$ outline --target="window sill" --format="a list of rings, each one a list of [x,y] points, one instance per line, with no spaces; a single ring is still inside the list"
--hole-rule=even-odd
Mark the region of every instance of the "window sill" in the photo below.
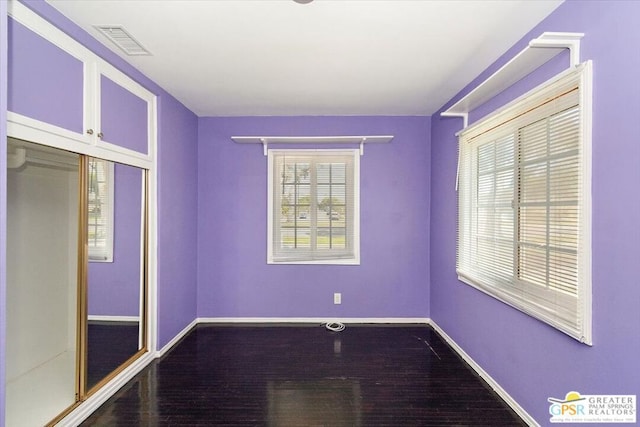
[[[360,258],[352,258],[350,259],[335,259],[313,260],[289,261],[281,261],[270,259],[266,260],[268,265],[360,265]]]
[[[90,258],[87,260],[91,263],[113,263],[113,258],[109,257],[111,258]]]

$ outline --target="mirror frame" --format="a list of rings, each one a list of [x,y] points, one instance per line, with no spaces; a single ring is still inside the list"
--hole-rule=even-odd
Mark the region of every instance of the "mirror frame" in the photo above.
[[[142,230],[141,253],[141,277],[140,290],[141,306],[139,332],[141,339],[141,346],[138,350],[115,369],[90,388],[87,383],[88,373],[88,267],[89,263],[88,244],[88,170],[89,156],[81,156],[82,160],[83,179],[81,192],[84,199],[81,203],[82,216],[80,222],[82,251],[79,255],[83,259],[78,262],[82,267],[78,273],[82,289],[78,292],[82,300],[82,309],[78,319],[79,341],[81,357],[79,368],[79,399],[81,403],[95,393],[148,351],[148,322],[149,262],[148,258],[149,250],[149,170],[132,165],[122,164],[131,167],[135,167],[142,172],[142,189],[143,193],[142,204],[141,226]]]

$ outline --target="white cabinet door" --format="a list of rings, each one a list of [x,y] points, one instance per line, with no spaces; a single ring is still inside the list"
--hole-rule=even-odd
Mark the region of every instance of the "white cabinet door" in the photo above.
[[[8,35],[8,110],[9,134],[14,137],[34,141],[46,139],[51,146],[127,163],[123,156],[134,157],[143,161],[152,161],[153,155],[151,148],[154,144],[156,103],[154,94],[18,2],[11,2]]]

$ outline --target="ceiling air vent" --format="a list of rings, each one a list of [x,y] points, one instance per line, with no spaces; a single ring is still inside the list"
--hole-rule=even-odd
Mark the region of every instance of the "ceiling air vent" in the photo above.
[[[121,26],[94,26],[98,31],[104,35],[124,52],[128,55],[132,56],[147,55],[151,55],[151,53],[145,48]]]

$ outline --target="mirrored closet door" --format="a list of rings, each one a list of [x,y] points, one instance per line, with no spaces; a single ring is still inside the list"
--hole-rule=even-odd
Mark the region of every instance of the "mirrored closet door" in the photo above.
[[[144,170],[136,167],[93,158],[88,158],[87,222],[88,262],[87,279],[87,391],[93,390],[95,386],[107,381],[127,362],[145,348],[143,317],[146,268],[145,263],[145,199],[146,175]]]
[[[8,143],[7,198],[7,261],[6,426],[46,425],[54,423],[123,370],[146,351],[147,239],[147,170],[9,138]]]

